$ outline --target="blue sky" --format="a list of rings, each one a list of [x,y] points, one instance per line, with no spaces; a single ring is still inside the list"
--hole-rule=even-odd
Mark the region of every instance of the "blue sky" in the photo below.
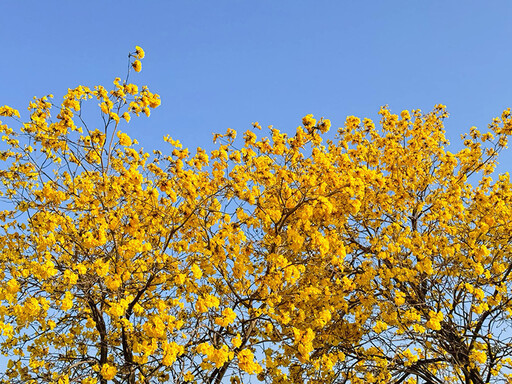
[[[482,129],[512,103],[511,71],[512,1],[322,1],[235,0],[229,1],[156,1],[4,1],[0,18],[0,38],[2,42],[2,58],[0,62],[0,103],[23,109],[32,97],[53,93],[58,102],[69,86],[102,84],[110,87],[115,76],[125,76],[128,53],[138,44],[146,50],[142,72],[131,77],[132,81],[147,85],[162,96],[162,105],[148,118],[133,120],[124,129],[147,149],[160,145],[162,135],[170,134],[192,149],[198,146],[210,148],[212,132],[223,132],[227,127],[244,132],[255,121],[291,132],[300,124],[301,117],[308,113],[332,119],[334,127],[342,126],[346,115],[376,118],[380,106],[387,104],[397,114],[403,109],[419,108],[427,112],[437,103],[446,104],[451,115],[446,124],[449,140],[456,142],[460,134],[475,125]],[[512,156],[508,153],[502,157],[500,171],[509,170]]]

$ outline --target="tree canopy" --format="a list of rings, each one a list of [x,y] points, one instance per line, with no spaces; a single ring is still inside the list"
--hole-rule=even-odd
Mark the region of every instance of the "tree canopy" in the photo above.
[[[437,104],[431,112],[403,111],[398,116],[381,107],[379,128],[370,120],[350,116],[329,140],[330,121],[306,115],[292,135],[271,127],[261,136],[258,122],[239,139],[234,129],[215,136],[216,150],[191,152],[170,136],[165,137],[167,150],[146,152],[122,130],[134,115],[147,114],[161,103],[158,94],[116,77],[113,88],[79,86],[69,90],[61,104],[54,104],[52,95],[31,100],[27,119],[8,105],[0,108],[0,115],[11,119],[11,124],[0,123],[3,142],[0,154],[3,204],[0,241],[0,350],[8,358],[3,383],[243,383],[260,381],[272,384],[297,383],[511,383],[512,251],[512,187],[508,174],[495,174],[496,160],[512,132],[510,109],[491,121],[487,133],[472,126],[459,151],[449,152],[443,122],[448,115],[445,106]],[[102,120],[100,125],[85,112],[85,103],[99,104]],[[140,71],[144,51],[139,47],[130,56],[133,71]]]

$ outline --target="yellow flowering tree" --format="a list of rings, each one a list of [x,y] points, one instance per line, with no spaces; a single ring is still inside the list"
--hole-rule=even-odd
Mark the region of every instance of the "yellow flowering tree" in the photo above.
[[[490,124],[487,134],[472,128],[464,140],[464,148],[454,153],[447,151],[443,125],[446,107],[438,105],[429,113],[403,111],[399,117],[382,107],[380,129],[369,119],[348,118],[333,140],[326,140],[331,121],[307,115],[292,136],[272,128],[258,139],[258,122],[239,139],[233,129],[214,137],[218,147],[209,153],[199,148],[193,153],[169,136],[165,138],[167,151],[144,152],[122,129],[133,116],[147,115],[161,103],[158,94],[116,78],[112,89],[80,87],[70,89],[59,106],[49,96],[31,101],[27,120],[11,107],[0,107],[0,115],[12,119],[12,125],[0,124],[4,144],[0,153],[3,205],[0,263],[0,349],[9,360],[3,378],[4,383],[241,383],[252,377],[268,383],[471,383],[507,382],[511,367],[511,273],[512,187],[507,174],[493,177],[498,152],[506,147],[512,124],[509,110]],[[145,52],[139,46],[130,57],[130,68],[139,73]],[[84,103],[98,103],[103,121],[89,121]]]
[[[280,307],[288,306],[294,329],[293,353],[285,351],[279,356],[289,368],[282,382],[347,383],[474,383],[511,382],[511,270],[512,188],[508,173],[493,176],[498,153],[507,146],[508,137],[512,132],[512,120],[509,109],[493,120],[487,133],[481,133],[473,126],[463,138],[464,148],[455,153],[448,152],[442,120],[448,116],[443,105],[437,105],[432,113],[402,111],[400,116],[391,114],[387,108],[381,109],[381,129],[377,130],[371,120],[348,117],[344,126],[338,130],[338,142],[329,142],[321,151],[312,151],[312,163],[327,162],[336,176],[326,184],[325,197],[339,192],[335,181],[355,184],[330,201],[333,206],[319,223],[295,224],[293,231],[305,239],[292,253],[303,255],[306,274],[301,274],[293,293],[295,297]],[[328,242],[325,254],[315,240],[321,236]],[[314,209],[310,217],[324,213]],[[349,196],[353,201],[343,202],[343,196]],[[334,254],[343,248],[341,259]],[[306,344],[304,335],[311,331]]]

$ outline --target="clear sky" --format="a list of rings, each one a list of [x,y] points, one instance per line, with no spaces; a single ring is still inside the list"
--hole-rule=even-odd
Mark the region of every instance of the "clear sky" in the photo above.
[[[0,64],[0,103],[23,109],[32,97],[53,93],[58,102],[68,87],[101,85],[110,86],[115,76],[125,76],[128,53],[138,44],[146,50],[142,72],[130,78],[135,82],[147,85],[162,97],[162,104],[150,117],[132,121],[124,129],[148,150],[169,133],[191,148],[198,146],[210,148],[212,132],[223,132],[227,127],[244,132],[255,121],[291,132],[300,124],[301,117],[309,113],[331,119],[335,128],[342,125],[346,115],[376,118],[380,106],[388,104],[393,112],[415,108],[428,111],[437,103],[446,104],[451,116],[445,125],[452,143],[472,125],[483,128],[506,108],[512,106],[511,70],[512,2],[500,0],[484,1],[410,1],[379,0],[369,1],[233,0],[63,1],[29,1],[1,0],[0,20],[1,57]],[[510,152],[502,157],[500,171],[511,170],[512,158]]]

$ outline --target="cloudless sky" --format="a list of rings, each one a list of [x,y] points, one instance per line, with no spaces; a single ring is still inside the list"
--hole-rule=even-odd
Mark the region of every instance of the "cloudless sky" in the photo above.
[[[189,147],[210,147],[212,132],[224,132],[228,127],[245,132],[255,120],[291,133],[300,123],[301,117],[308,113],[332,119],[334,128],[342,125],[347,114],[378,119],[377,113],[381,105],[388,104],[393,112],[417,108],[428,111],[437,103],[447,104],[450,115],[446,127],[449,139],[456,144],[460,134],[475,125],[482,129],[512,103],[511,70],[512,2],[503,0],[483,1],[410,1],[236,0],[66,1],[1,1],[0,17],[0,102],[23,110],[32,97],[53,93],[58,102],[69,87],[100,84],[110,87],[115,76],[125,77],[128,53],[138,44],[146,50],[142,73],[131,76],[131,81],[147,85],[162,97],[162,105],[148,118],[139,118],[123,128],[147,149],[158,146],[163,135],[170,134]],[[509,150],[501,160],[500,171],[510,170],[512,157]]]

